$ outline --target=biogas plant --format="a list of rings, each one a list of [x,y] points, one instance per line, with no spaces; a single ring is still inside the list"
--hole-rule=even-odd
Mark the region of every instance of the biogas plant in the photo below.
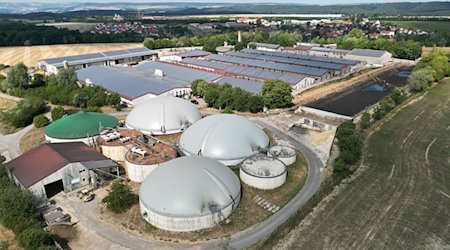
[[[195,105],[182,98],[170,96],[159,96],[141,102],[130,110],[123,122],[108,114],[81,111],[71,115],[67,115],[54,122],[45,129],[46,144],[23,155],[9,164],[11,175],[29,191],[37,201],[45,201],[60,192],[69,193],[88,188],[103,187],[104,180],[118,178],[126,181],[139,198],[139,207],[127,210],[143,223],[149,223],[162,232],[170,231],[180,233],[192,232],[206,229],[219,231],[222,226],[232,223],[244,226],[233,231],[238,232],[259,222],[276,212],[289,201],[288,194],[296,187],[300,187],[302,183],[286,183],[291,170],[296,168],[297,152],[294,148],[277,144],[270,131],[263,129],[254,121],[243,116],[232,114],[212,114],[203,117]],[[36,160],[43,152],[52,156],[45,162],[40,162],[39,169],[52,169],[44,173],[30,167],[28,162]],[[276,205],[262,199],[266,194],[272,194],[269,199],[276,197],[287,197]],[[241,216],[258,218],[251,224],[242,224]],[[254,215],[249,206],[259,210],[262,215]],[[27,178],[35,171],[32,179]]]
[[[214,227],[226,222],[228,217],[238,208],[242,197],[245,193],[243,186],[253,190],[268,190],[282,187],[288,174],[289,165],[294,164],[297,156],[296,150],[283,146],[272,145],[267,132],[251,120],[239,115],[231,114],[215,114],[203,117],[194,104],[181,98],[166,96],[160,96],[145,101],[134,107],[125,119],[124,125],[118,126],[118,120],[106,114],[82,112],[66,116],[49,126],[45,131],[47,140],[54,143],[62,143],[73,141],[79,141],[98,149],[104,156],[118,163],[126,177],[138,190],[141,217],[155,227],[166,231],[185,232],[195,231]],[[66,126],[73,123],[80,124],[75,126]]]

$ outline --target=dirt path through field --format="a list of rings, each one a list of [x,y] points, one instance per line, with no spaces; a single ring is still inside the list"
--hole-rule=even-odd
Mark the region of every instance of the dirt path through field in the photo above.
[[[295,228],[276,248],[283,249],[450,249],[450,143],[450,133],[447,129],[450,124],[450,80],[433,89],[421,100],[399,112],[370,137],[364,164],[368,165],[363,172],[349,184],[342,189],[340,193],[302,227]]]

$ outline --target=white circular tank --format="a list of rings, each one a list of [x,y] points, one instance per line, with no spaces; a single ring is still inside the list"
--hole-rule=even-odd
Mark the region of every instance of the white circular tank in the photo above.
[[[275,158],[261,154],[257,154],[244,160],[241,164],[240,171],[240,177],[243,182],[248,185],[260,189],[274,189],[281,186],[285,183],[287,174],[287,168],[283,162]]]
[[[238,205],[240,200],[241,188],[239,180],[235,174],[227,167],[221,163],[209,158],[197,156],[187,156],[172,160],[162,164],[147,177],[142,183],[139,194],[141,214],[145,220],[156,227],[165,230],[179,232],[195,231],[216,226],[230,215]]]
[[[295,163],[297,158],[297,154],[295,149],[289,146],[279,145],[277,145],[270,148],[268,154],[269,155],[273,157],[277,158],[281,161],[287,166],[289,166]]]

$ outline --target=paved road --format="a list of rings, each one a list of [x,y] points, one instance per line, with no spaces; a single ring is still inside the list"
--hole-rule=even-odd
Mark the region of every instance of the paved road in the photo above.
[[[310,166],[308,176],[304,186],[296,196],[286,205],[271,217],[259,224],[241,232],[233,234],[229,240],[218,240],[200,244],[174,244],[151,241],[144,238],[135,236],[107,225],[98,218],[98,214],[94,212],[100,198],[89,204],[84,204],[76,199],[59,199],[58,204],[62,206],[67,211],[77,216],[83,228],[88,228],[89,232],[90,241],[98,243],[94,246],[88,246],[92,249],[102,249],[113,246],[116,249],[124,248],[137,249],[156,249],[169,248],[186,249],[190,248],[195,249],[208,249],[217,248],[219,244],[227,243],[229,247],[235,249],[240,249],[251,246],[275,230],[278,226],[282,224],[313,196],[319,187],[323,177],[323,166],[321,162],[314,152],[301,143],[298,139],[272,126],[261,121],[256,121],[262,126],[266,127],[273,132],[276,136],[289,141],[304,154]]]
[[[7,135],[0,135],[0,153],[5,156],[8,160],[16,158],[21,155],[20,144],[21,139],[27,132],[31,130],[35,126],[32,124],[15,133]]]

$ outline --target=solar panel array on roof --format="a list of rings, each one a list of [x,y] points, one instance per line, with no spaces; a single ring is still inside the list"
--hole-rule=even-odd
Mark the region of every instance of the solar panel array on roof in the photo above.
[[[305,75],[292,73],[285,73],[273,71],[265,70],[267,69],[257,68],[245,67],[237,65],[231,64],[233,65],[216,62],[204,60],[192,59],[185,59],[180,62],[182,63],[204,67],[212,69],[221,70],[227,73],[246,76],[250,78],[254,78],[264,80],[273,79],[277,79],[282,80],[292,85],[294,85],[298,83],[306,77]]]
[[[348,54],[353,55],[361,56],[374,57],[380,57],[382,56],[387,52],[379,50],[361,49],[354,49]]]
[[[216,55],[210,55],[204,58],[209,60],[230,63],[249,66],[253,67],[277,70],[284,72],[289,72],[308,75],[312,76],[321,77],[328,73],[328,70],[324,69],[303,66],[299,65],[294,65],[283,63],[268,62],[254,59],[242,58],[228,56]]]
[[[236,52],[230,53],[228,52],[224,55],[246,58],[258,59],[259,60],[270,61],[290,64],[301,65],[303,66],[319,68],[335,70],[341,70],[346,66],[343,64],[323,62],[293,58],[282,57],[265,55],[260,55],[240,52]]]
[[[355,65],[359,63],[360,62],[356,60],[346,59],[332,58],[328,57],[320,56],[307,55],[290,53],[274,51],[264,51],[252,49],[245,49],[241,51],[241,52],[253,54],[265,55],[279,57],[291,58],[307,60],[323,62],[337,63],[340,64]]]
[[[157,52],[150,50],[146,48],[135,48],[133,49],[119,50],[88,54],[69,56],[54,58],[40,60],[48,64],[54,65],[56,67],[62,67],[64,61],[67,61],[70,65],[90,63],[111,60],[115,60],[123,58],[136,57],[150,55],[157,55]]]
[[[175,79],[175,80],[185,82],[185,84],[189,84],[195,80],[200,79],[211,81],[215,80],[221,77],[222,75],[217,74],[205,71],[179,66],[167,63],[152,61],[141,63],[133,68],[139,71],[143,72],[147,74],[154,75],[155,70],[162,70],[166,78]]]
[[[200,50],[192,50],[190,51],[178,54],[176,55],[181,57],[183,58],[194,57],[196,57],[206,56],[212,53],[206,51]]]
[[[263,85],[263,83],[259,81],[248,80],[240,78],[232,77],[222,77],[218,82],[219,86],[227,83],[234,87],[238,87],[251,93],[255,94],[259,94]]]
[[[98,66],[94,66],[78,70],[77,73],[78,80],[86,82],[88,78],[94,85],[101,86],[110,91],[116,92],[123,97],[130,99],[134,99],[140,96],[150,93],[157,95],[164,93],[172,89],[185,87],[185,82],[170,80],[170,81],[165,78],[158,78],[145,76],[142,72],[129,68],[116,67]]]

